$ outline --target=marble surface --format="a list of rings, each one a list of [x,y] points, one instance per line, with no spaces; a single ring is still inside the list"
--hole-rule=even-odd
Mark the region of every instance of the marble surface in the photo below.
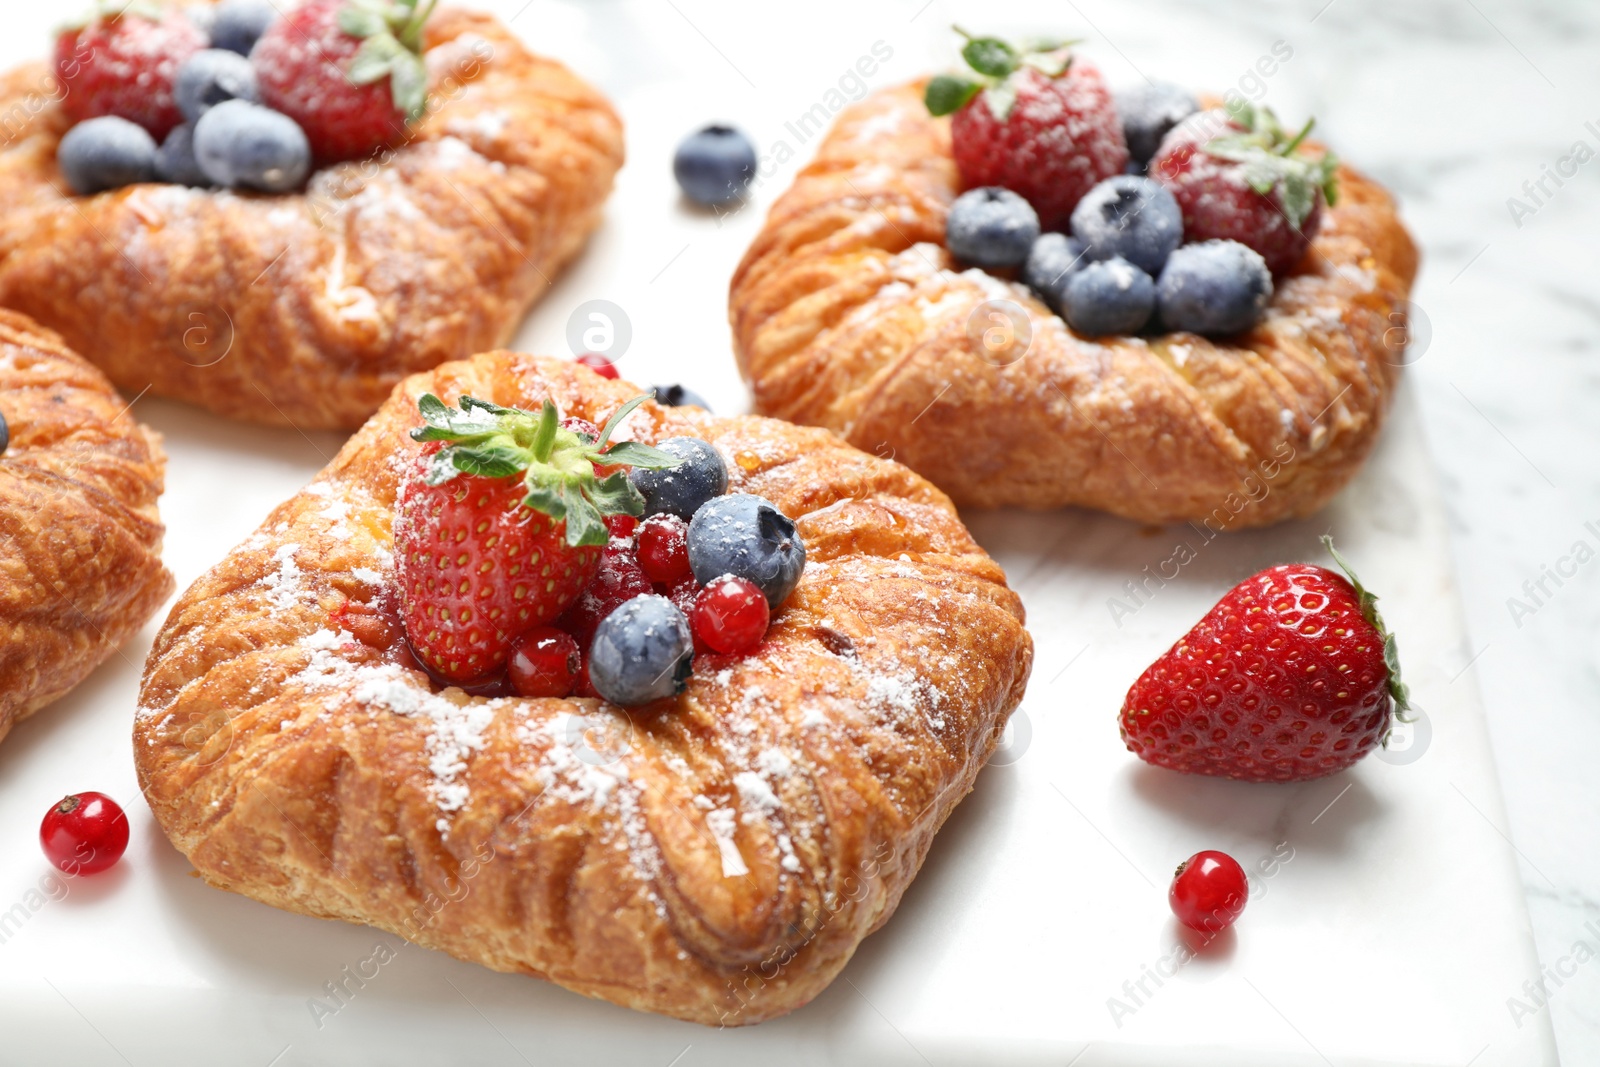
[[[1405,446],[1433,454],[1450,529],[1425,545],[1435,555],[1448,544],[1466,614],[1466,640],[1439,651],[1446,687],[1478,685],[1506,803],[1477,795],[1489,847],[1513,849],[1545,977],[1526,959],[1484,1004],[1485,1023],[1509,1034],[1507,1048],[1550,1025],[1565,1063],[1600,1063],[1600,961],[1579,962],[1579,942],[1600,950],[1600,786],[1592,769],[1600,731],[1594,708],[1600,647],[1595,551],[1600,549],[1600,425],[1584,407],[1600,399],[1592,352],[1600,295],[1586,268],[1600,221],[1600,161],[1576,162],[1576,141],[1600,153],[1600,11],[1588,5],[1497,0],[1310,0],[1304,3],[1073,2],[1062,5],[891,0],[876,4],[813,3],[751,17],[748,6],[688,0],[572,3],[497,3],[531,41],[563,56],[613,94],[629,124],[630,162],[596,245],[548,295],[521,338],[532,349],[565,352],[571,310],[592,298],[614,301],[629,315],[635,336],[623,370],[640,381],[688,380],[725,412],[747,403],[727,360],[722,286],[765,209],[815,144],[794,121],[828,96],[858,59],[883,40],[895,54],[869,82],[882,85],[945,61],[952,18],[985,28],[1073,31],[1117,84],[1150,75],[1256,95],[1288,117],[1314,112],[1327,139],[1398,193],[1426,257],[1415,300],[1428,326],[1418,332],[1409,390],[1423,417]],[[248,478],[264,498],[282,498],[332,454],[337,438],[239,428],[148,398],[137,409],[170,435],[174,485],[209,501],[205,524],[171,533],[168,556],[184,584],[251,529],[263,513],[256,494],[222,494],[217,487]],[[64,754],[95,779],[70,786],[133,789],[120,722],[149,631],[59,709],[19,728],[0,752],[0,779],[58,793],[61,774],[39,769]],[[266,952],[308,922],[197,890],[142,813],[130,858],[155,870],[154,936],[216,969],[245,963],[230,941]],[[683,209],[662,177],[674,140],[712,115],[744,123],[769,161],[749,209],[718,219]],[[117,910],[93,907],[144,876],[124,873],[79,890],[36,921],[77,923],[93,938],[118,941]],[[1403,1014],[1451,976],[1420,969],[1394,987],[1383,974],[1378,1010]],[[57,16],[40,5],[17,18],[0,49],[6,66],[30,54]],[[267,973],[257,992],[300,1010],[305,988]],[[67,1062],[115,1061],[93,1033],[72,1037]],[[1435,890],[1470,899],[1493,873],[1464,862],[1462,879]],[[1404,494],[1370,497],[1376,527],[1415,505]],[[1465,1046],[1416,1051],[1416,1061],[1466,1064],[1480,1052]],[[1248,72],[1281,40],[1294,54],[1267,78]],[[259,1032],[269,1009],[228,1003],[244,1030]],[[477,970],[458,965],[444,972],[478,999]],[[405,977],[395,978],[400,1002],[436,995]],[[1001,544],[1011,533],[993,518],[976,522],[980,534]],[[68,981],[94,960],[87,954],[62,961]],[[328,944],[332,961],[356,943],[337,933]],[[26,832],[5,832],[6,851],[29,847]],[[1467,919],[1453,933],[1466,942],[1480,934]],[[1059,530],[1095,537],[1070,515]],[[986,847],[981,823],[965,847]]]

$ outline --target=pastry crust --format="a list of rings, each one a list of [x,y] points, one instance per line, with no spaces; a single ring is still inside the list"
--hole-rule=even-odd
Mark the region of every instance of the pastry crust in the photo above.
[[[166,465],[159,438],[128,415],[128,405],[99,371],[64,345],[60,337],[16,313],[0,310],[0,410],[9,425],[10,444],[0,457],[0,739],[18,722],[69,691],[147,622],[174,589],[173,578],[160,561],[163,527],[156,511]]]
[[[270,196],[147,184],[89,197],[69,197],[54,157],[69,120],[45,95],[54,89],[45,64],[32,64],[0,77],[0,305],[18,308],[58,331],[124,387],[185,399],[231,418],[305,428],[359,427],[403,376],[509,342],[528,309],[596,225],[624,153],[620,121],[605,99],[563,66],[528,52],[507,28],[490,16],[445,9],[430,19],[426,44],[432,111],[415,125],[410,142],[390,154],[318,170],[302,195]]]
[[[369,924],[498,970],[535,974],[592,997],[707,1024],[753,1024],[807,1003],[840,971],[862,939],[890,917],[944,819],[969,789],[1022,695],[1033,657],[1021,603],[938,490],[903,466],[858,452],[825,431],[648,403],[624,422],[621,436],[650,441],[687,433],[713,441],[728,461],[732,491],[760,492],[796,519],[808,552],[807,571],[754,655],[702,658],[682,697],[627,711],[598,701],[469,697],[457,688],[431,694],[424,675],[387,662],[329,620],[350,599],[371,600],[392,577],[391,519],[398,478],[415,454],[416,397],[431,390],[452,404],[462,393],[530,409],[549,396],[566,412],[601,422],[637,390],[566,361],[496,352],[407,380],[319,477],[178,600],[148,659],[134,738],[139,779],[159,823],[208,882],[296,912]]]
[[[1354,475],[1371,448],[1397,383],[1407,297],[1418,255],[1386,191],[1347,166],[1339,169],[1339,205],[1327,210],[1306,262],[1279,286],[1263,321],[1246,335],[1220,344],[1188,333],[1092,340],[1075,335],[1023,286],[976,270],[960,271],[943,245],[947,208],[962,187],[950,153],[949,121],[927,115],[920,82],[881,91],[846,111],[788,192],[780,198],[730,283],[730,318],[740,366],[761,413],[833,429],[859,447],[906,462],[965,506],[1092,507],[1149,523],[1188,519],[1218,530],[1256,526],[1314,512]],[[983,332],[995,325],[1032,338],[1024,353],[988,354]],[[1007,301],[1015,311],[1008,318],[990,318],[988,301]]]

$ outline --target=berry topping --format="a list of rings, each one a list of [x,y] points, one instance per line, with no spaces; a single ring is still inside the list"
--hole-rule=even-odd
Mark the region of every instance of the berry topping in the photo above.
[[[310,0],[268,26],[249,57],[257,70],[262,103],[293,118],[304,130],[317,159],[330,162],[360,158],[403,139],[408,122],[422,115],[426,100],[427,71],[420,54],[423,27],[437,0]]]
[[[676,149],[673,162],[674,176],[686,196],[696,203],[711,206],[723,204],[742,197],[757,168],[756,152],[748,137],[737,129],[722,125],[710,125],[685,138]]]
[[[1223,852],[1209,850],[1197,853],[1177,866],[1169,892],[1169,903],[1174,914],[1186,927],[1206,933],[1216,933],[1232,925],[1243,912],[1248,898],[1248,880],[1241,866],[1230,856]]]
[[[690,615],[695,638],[714,651],[726,654],[739,654],[753,649],[765,635],[770,617],[770,609],[762,590],[747,579],[726,574],[709,582],[696,598]]]
[[[1184,330],[1208,336],[1222,336],[1247,330],[1256,323],[1273,297],[1272,275],[1261,255],[1237,241],[1210,240],[1183,246],[1173,253],[1159,279],[1157,290],[1159,312],[1164,326],[1170,330]]]
[[[707,501],[721,496],[727,491],[728,478],[726,465],[720,453],[710,443],[697,438],[675,437],[659,442],[659,449],[682,461],[670,469],[636,469],[628,476],[644,497],[647,515],[665,512],[689,521]]]
[[[194,126],[185,124],[174,128],[162,143],[155,157],[155,176],[165,182],[204,188],[212,183],[201,169],[195,155],[193,142]]]
[[[1167,133],[1179,123],[1199,110],[1199,103],[1189,91],[1171,83],[1146,82],[1115,94],[1116,109],[1121,119],[1131,162],[1142,168],[1153,157]]]
[[[673,584],[665,594],[687,617],[692,613],[693,607],[701,588],[691,573]]]
[[[255,71],[249,60],[232,51],[212,48],[194,53],[177,69],[174,94],[178,106],[187,122],[195,122],[209,109],[228,100],[237,99],[254,102],[258,99],[258,86]]]
[[[194,126],[193,151],[201,172],[215,184],[230,188],[246,188],[271,193],[284,193],[300,188],[311,169],[311,150],[306,135],[291,117],[244,100],[229,100],[208,110]]]
[[[746,578],[760,588],[772,609],[779,607],[798,583],[805,566],[805,549],[794,523],[770,502],[756,495],[740,493],[714,499],[701,508],[690,523],[688,539],[689,556],[694,575],[703,585],[726,574]]]
[[[637,535],[639,565],[652,582],[670,586],[690,573],[687,545],[687,522],[675,515],[665,513],[652,516],[640,524]]]
[[[1406,687],[1401,683],[1394,637],[1385,630],[1373,596],[1356,581],[1314,564],[1290,564],[1269,568],[1236,585],[1193,629],[1145,671],[1128,692],[1119,720],[1125,745],[1146,762],[1178,771],[1257,781],[1300,781],[1331,774],[1349,767],[1382,741],[1389,729],[1391,706],[1403,716],[1408,708]]]
[[[509,680],[519,695],[535,698],[559,698],[569,696],[581,670],[581,658],[578,645],[571,635],[552,627],[537,627],[521,635],[511,644],[508,671]]]
[[[425,425],[410,432],[413,439],[427,444],[398,491],[394,535],[397,580],[406,632],[420,661],[445,681],[467,683],[491,677],[504,668],[513,637],[551,621],[573,604],[600,566],[601,549],[610,539],[603,515],[643,512],[643,501],[621,472],[599,479],[594,468],[603,451],[606,464],[671,466],[675,458],[633,441],[605,446],[617,424],[645,398],[641,397],[618,409],[594,441],[559,427],[559,413],[548,400],[537,414],[463,396],[456,411],[429,393],[418,402]]]
[[[951,205],[946,222],[946,244],[953,255],[966,262],[985,268],[1002,268],[1019,266],[1025,262],[1040,231],[1039,217],[1026,200],[1006,188],[986,187],[963,192]]]
[[[654,585],[642,568],[631,544],[621,539],[614,539],[604,548],[598,570],[568,611],[558,621],[559,627],[573,635],[581,649],[587,649],[600,622],[622,604],[638,596],[654,592]]]
[[[1089,262],[1084,244],[1075,238],[1053,232],[1042,234],[1034,243],[1023,268],[1023,280],[1054,311],[1060,313],[1064,288],[1070,276]]]
[[[576,357],[576,362],[585,366],[602,377],[612,380],[617,380],[619,376],[618,370],[612,362],[604,356],[593,353],[585,353]]]
[[[958,29],[968,39],[962,54],[972,72],[934,77],[926,87],[925,102],[934,115],[953,114],[951,133],[953,157],[966,187],[1002,186],[1024,196],[1034,208],[1044,230],[1064,230],[1079,199],[1100,180],[1123,172],[1129,156],[1112,98],[1096,68],[1072,55],[1065,44],[1056,41],[1022,49],[997,38],[973,38]]]
[[[1182,213],[1175,198],[1162,186],[1147,178],[1130,175],[1118,175],[1099,183],[1079,202],[1071,217],[1073,235],[1083,243],[1091,259],[1104,260],[1121,257],[1152,276],[1159,274],[1168,257],[1183,240]]]
[[[98,0],[90,15],[63,31],[56,41],[55,72],[61,87],[61,107],[75,124],[101,116],[116,116],[140,125],[158,141],[183,120],[174,96],[175,73],[186,58],[207,46],[203,31],[181,12],[155,4],[122,0]]]
[[[277,18],[278,13],[271,0],[222,0],[214,10],[210,33],[211,47],[231,51],[247,57],[257,41]]]
[[[1156,305],[1156,285],[1147,273],[1118,256],[1113,259],[1091,263],[1069,276],[1062,290],[1062,315],[1077,333],[1089,336],[1138,333],[1149,322]]]
[[[668,384],[654,386],[655,399],[661,404],[672,407],[693,406],[710,411],[710,405],[700,394],[680,384]]]
[[[614,539],[629,539],[633,537],[639,522],[637,517],[625,514],[616,514],[605,516],[605,524],[610,535]],[[598,466],[597,473],[602,469]]]
[[[1291,138],[1270,110],[1243,103],[1229,111],[1218,110],[1196,113],[1169,132],[1149,166],[1149,175],[1172,191],[1182,210],[1185,235],[1191,240],[1234,239],[1259,252],[1276,276],[1298,265],[1319,227],[1322,207],[1336,202],[1336,158],[1330,153],[1310,156],[1302,145],[1313,124],[1309,122]]]
[[[598,626],[587,662],[591,684],[603,699],[622,706],[635,706],[674,696],[684,689],[693,664],[693,647],[689,624],[683,613],[666,598],[658,595],[636,596],[609,614]]]
[[[124,810],[113,800],[101,792],[87,791],[65,797],[48,811],[40,825],[40,841],[45,855],[60,870],[72,876],[98,873],[114,865],[122,855],[129,841],[129,826]]]
[[[78,194],[86,195],[150,180],[155,176],[157,146],[147,130],[121,117],[105,116],[80,123],[68,130],[58,146],[57,162],[68,185]]]

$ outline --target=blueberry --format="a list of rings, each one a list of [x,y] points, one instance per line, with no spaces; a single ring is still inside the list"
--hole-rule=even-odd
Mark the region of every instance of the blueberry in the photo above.
[[[0,413],[0,456],[9,448],[10,437],[9,426],[3,414],[4,413]]]
[[[1274,284],[1265,261],[1255,250],[1232,240],[1209,240],[1183,246],[1172,254],[1158,281],[1158,298],[1161,318],[1165,327],[1214,337],[1236,333],[1253,327],[1272,298]]]
[[[1131,162],[1141,168],[1152,158],[1166,134],[1181,121],[1199,110],[1198,100],[1186,90],[1170,83],[1146,83],[1116,94],[1115,103],[1122,122]]]
[[[687,618],[668,598],[649,593],[624,602],[601,621],[591,643],[589,657],[589,678],[596,691],[606,700],[621,706],[637,706],[676,695],[684,690],[693,665],[693,640]]]
[[[1063,316],[1075,331],[1088,336],[1137,333],[1149,321],[1156,303],[1155,283],[1147,273],[1120,257],[1089,264],[1071,276],[1064,290]]]
[[[703,585],[727,573],[748,579],[760,588],[774,610],[788,597],[798,583],[805,565],[805,549],[794,523],[771,503],[758,495],[738,493],[713,500],[697,512],[688,530],[688,550],[691,568],[697,581]]]
[[[985,187],[968,191],[957,198],[951,205],[947,219],[946,243],[951,253],[959,259],[980,267],[1014,267],[1023,264],[1040,232],[1039,219],[1033,207],[1018,194],[1000,187]]]
[[[148,132],[134,123],[120,117],[106,116],[87,120],[72,127],[61,140],[57,150],[57,162],[66,180],[75,192],[85,195],[154,179],[156,144]]]
[[[1072,233],[1085,244],[1091,259],[1102,260],[1121,257],[1152,276],[1157,275],[1171,253],[1182,241],[1182,212],[1172,193],[1159,183],[1145,177],[1118,175],[1096,184],[1078,203],[1071,216]]]
[[[300,127],[290,117],[243,100],[229,100],[212,108],[195,124],[194,151],[203,173],[215,183],[227,187],[242,187],[275,193],[291,191],[302,185],[310,169],[311,157],[308,141]]]
[[[155,161],[156,176],[163,181],[190,186],[203,187],[212,184],[199,166],[194,154],[192,125],[185,124],[174,128],[159,148]]]
[[[258,39],[277,18],[277,11],[270,0],[224,0],[215,7],[210,32],[211,46],[216,49],[223,49],[242,55],[248,55]]]
[[[739,130],[725,125],[710,125],[685,138],[678,146],[673,161],[674,176],[687,197],[702,205],[718,205],[741,197],[756,173],[757,161],[755,150],[749,139]]]
[[[1041,234],[1034,243],[1023,268],[1023,278],[1026,284],[1038,294],[1052,310],[1060,312],[1062,293],[1070,276],[1089,262],[1083,243],[1075,238],[1053,232]]]
[[[645,498],[647,515],[666,512],[689,521],[706,502],[725,494],[728,482],[727,468],[719,452],[705,440],[687,437],[674,437],[661,442],[656,447],[684,460],[677,467],[660,470],[631,468],[628,477]]]
[[[706,400],[697,393],[680,384],[669,384],[654,386],[655,399],[660,403],[671,407],[696,406],[709,411],[710,407]]]
[[[189,122],[195,122],[209,109],[230,99],[257,101],[258,91],[256,73],[249,60],[234,51],[213,48],[196,52],[179,66],[175,79],[174,94],[178,107]]]

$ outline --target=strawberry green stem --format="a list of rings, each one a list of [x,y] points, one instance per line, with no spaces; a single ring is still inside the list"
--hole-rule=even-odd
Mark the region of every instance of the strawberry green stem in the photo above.
[[[1359,606],[1363,616],[1376,630],[1383,642],[1384,661],[1389,675],[1388,684],[1396,717],[1402,722],[1413,722],[1408,687],[1401,679],[1396,637],[1386,626],[1376,606],[1377,596],[1365,588],[1349,563],[1335,548],[1331,536],[1325,534],[1319,539],[1347,577],[1357,594]]]

